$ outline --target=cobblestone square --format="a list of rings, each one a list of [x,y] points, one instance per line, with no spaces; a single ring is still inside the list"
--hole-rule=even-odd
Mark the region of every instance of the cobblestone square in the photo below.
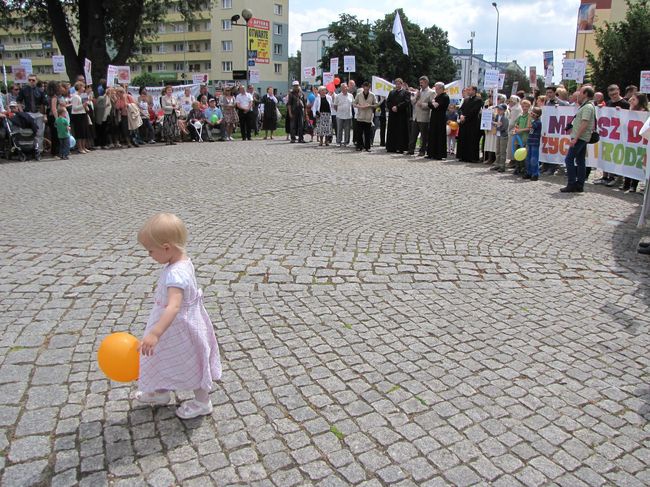
[[[642,197],[588,184],[584,195],[560,194],[561,176],[530,182],[488,171],[485,166],[390,155],[381,150],[361,154],[345,149],[259,140],[96,152],[67,160],[0,164],[0,485],[5,486],[281,486],[539,486],[650,486],[649,257],[636,254],[636,242],[648,232],[635,228]],[[136,384],[110,383],[96,366],[96,350],[106,334],[125,330],[141,338],[159,268],[136,243],[136,232],[146,218],[157,211],[174,211],[188,224],[192,257],[221,348],[225,376],[210,395],[215,406],[212,416],[183,422],[174,415],[174,407],[142,407],[130,399]]]

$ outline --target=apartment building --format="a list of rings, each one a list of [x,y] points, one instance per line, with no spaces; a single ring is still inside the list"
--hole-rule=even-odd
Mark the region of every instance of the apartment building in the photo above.
[[[136,53],[130,61],[132,78],[146,72],[150,74],[160,83],[169,82],[176,83],[191,82],[194,74],[207,73],[212,87],[219,87],[243,75],[258,79],[256,85],[263,93],[269,85],[279,92],[287,93],[288,83],[289,30],[288,21],[289,0],[206,0],[200,8],[194,12],[194,19],[190,23],[184,19],[177,6],[172,6],[157,27],[157,36],[147,41],[140,52]],[[0,31],[0,60],[8,66],[20,64],[20,59],[32,59],[33,71],[43,79],[64,80],[68,75],[53,73],[51,56],[60,54],[54,39],[17,31]],[[251,45],[260,48],[250,60],[246,46],[251,38],[259,39]],[[242,13],[246,8],[252,13],[251,28],[247,29]]]

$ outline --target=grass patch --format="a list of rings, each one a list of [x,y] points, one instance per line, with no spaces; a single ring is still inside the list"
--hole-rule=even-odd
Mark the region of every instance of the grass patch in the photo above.
[[[414,395],[415,399],[417,399],[422,405],[427,406],[428,406],[428,403],[423,399],[417,395]]]
[[[342,441],[344,438],[344,434],[334,425],[333,424],[330,428],[330,432],[334,434],[338,439]]]
[[[387,394],[389,394],[396,391],[400,389],[402,387],[399,385],[394,385],[394,386],[390,388],[387,392]]]
[[[347,323],[344,323],[343,326],[347,329],[352,329],[352,325]]]
[[[9,349],[9,352],[13,352],[22,350],[26,348],[27,347],[21,346],[14,346]]]

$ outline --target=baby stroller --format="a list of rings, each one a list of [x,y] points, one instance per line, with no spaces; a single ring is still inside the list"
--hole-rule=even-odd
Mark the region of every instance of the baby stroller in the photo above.
[[[14,155],[22,162],[27,160],[28,154],[31,154],[37,161],[41,159],[41,152],[37,142],[36,136],[31,128],[26,129],[15,126],[9,121],[6,118],[4,122],[6,132],[6,136],[4,144],[4,154],[6,159],[10,161]]]

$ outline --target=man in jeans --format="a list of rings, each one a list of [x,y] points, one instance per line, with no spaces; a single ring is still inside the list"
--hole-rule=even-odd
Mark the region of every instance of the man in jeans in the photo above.
[[[343,143],[346,147],[350,142],[350,133],[352,122],[352,107],[354,100],[353,95],[348,92],[348,87],[346,83],[341,83],[341,92],[334,99],[333,105],[337,111],[337,128],[336,132],[337,138],[337,143],[340,147]]]
[[[559,190],[564,193],[583,192],[585,179],[586,169],[585,159],[586,157],[587,145],[594,130],[596,113],[592,100],[594,95],[594,91],[592,87],[588,86],[582,88],[577,94],[577,101],[580,105],[572,124],[570,146],[565,159],[568,181],[567,186]]]

